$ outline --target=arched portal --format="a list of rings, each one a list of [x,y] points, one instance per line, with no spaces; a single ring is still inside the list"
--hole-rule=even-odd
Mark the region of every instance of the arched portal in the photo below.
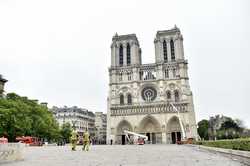
[[[167,128],[167,133],[169,140],[169,142],[174,144],[178,141],[181,141],[181,130],[180,123],[178,117],[175,116],[173,117],[168,121]]]
[[[128,143],[128,141],[126,137],[125,138],[124,130],[132,131],[132,129],[133,129],[131,124],[126,120],[122,120],[117,126],[116,133],[116,142],[117,144],[121,144],[124,145]]]
[[[147,136],[148,136],[148,142],[153,144],[157,143],[161,143],[162,139],[162,134],[160,124],[157,119],[152,116],[148,115],[149,116],[144,117],[140,123],[139,124],[139,130],[138,132]]]

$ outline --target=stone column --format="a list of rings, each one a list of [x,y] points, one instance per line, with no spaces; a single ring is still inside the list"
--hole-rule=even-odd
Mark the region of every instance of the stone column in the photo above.
[[[134,67],[132,70],[133,73],[132,80],[135,81],[139,80],[139,73],[138,69]]]
[[[162,144],[166,144],[167,142],[167,137],[165,132],[162,132]]]
[[[162,65],[158,65],[160,66],[156,66],[156,78],[159,79],[163,79],[164,78],[163,73],[163,69]]]
[[[160,57],[161,59],[160,53],[161,55],[160,44],[160,40],[159,39],[155,39],[154,41],[155,49],[155,61],[156,63],[160,63],[161,61],[161,60]]]
[[[184,71],[184,64],[183,63],[179,65],[179,74],[181,78],[185,77],[184,74],[185,76]]]
[[[116,66],[116,58],[117,60],[116,51],[116,43],[112,43],[111,48],[111,66]]]
[[[180,59],[184,59],[184,50],[183,43],[183,39],[182,34],[179,39],[179,49],[180,55]]]
[[[179,39],[177,38],[173,40],[174,42],[174,46],[175,56],[175,60],[179,60],[180,58],[179,52],[180,53],[179,49],[180,51],[179,46]]]
[[[111,122],[110,115],[110,105],[109,107],[110,103],[109,98],[107,98],[107,126],[106,139],[106,143],[109,144],[110,144],[111,135],[111,131],[110,120]]]
[[[168,62],[172,61],[171,60],[171,50],[170,43],[170,39],[168,39],[167,41],[166,39],[167,45],[167,50]]]
[[[139,44],[137,42],[133,41],[133,45],[132,43],[133,47],[133,51],[132,52],[133,60],[134,58],[133,64],[138,65],[136,64],[140,64],[140,55],[139,51],[140,47],[139,49]]]
[[[119,48],[120,47],[116,46],[115,51],[115,58],[116,56],[115,60],[116,62],[115,66],[119,66]]]
[[[171,68],[173,67],[169,68],[169,78],[171,79],[175,78],[173,76],[173,68]]]
[[[175,48],[176,56],[176,60],[180,59],[184,59],[184,55],[183,44],[183,39],[181,34],[178,34],[175,39]]]
[[[159,59],[159,62],[164,62],[163,49],[163,42],[164,41],[160,40],[158,42],[158,47],[159,55],[158,53],[159,57],[158,55]]]

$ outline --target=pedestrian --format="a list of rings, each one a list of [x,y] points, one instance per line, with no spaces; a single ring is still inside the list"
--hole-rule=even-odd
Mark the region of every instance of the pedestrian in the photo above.
[[[87,129],[84,133],[83,138],[83,146],[82,150],[85,151],[89,151],[90,137]]]
[[[113,140],[111,138],[110,142],[111,146],[113,144]]]
[[[77,134],[75,130],[74,129],[71,135],[71,139],[70,137],[72,147],[72,151],[76,151],[76,146],[78,138],[77,140]]]

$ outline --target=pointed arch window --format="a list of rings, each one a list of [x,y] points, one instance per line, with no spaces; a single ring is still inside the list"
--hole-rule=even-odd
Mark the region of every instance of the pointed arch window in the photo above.
[[[173,78],[177,77],[176,76],[176,69],[175,68],[172,70],[173,74]]]
[[[120,45],[119,52],[119,65],[122,66],[123,64],[123,47],[124,46]]]
[[[170,100],[171,98],[171,92],[169,91],[167,91],[167,99]]]
[[[126,49],[128,50],[126,50],[127,56],[127,65],[130,65],[131,63],[131,50],[130,45],[128,42],[127,45]]]
[[[119,81],[122,81],[123,79],[123,74],[121,73],[119,73]]]
[[[167,62],[168,61],[167,52],[167,44],[165,40],[163,42],[163,52],[164,58],[164,62]]]
[[[127,98],[127,102],[128,104],[132,104],[132,98],[131,94],[128,94]]]
[[[178,90],[175,90],[174,93],[175,98],[175,102],[178,102],[180,100],[179,95],[179,94]]]
[[[170,41],[171,57],[171,60],[174,61],[175,59],[175,53],[174,42],[172,38]]]
[[[120,96],[120,105],[124,105],[124,95],[122,93]]]
[[[165,78],[169,78],[169,69],[165,69]]]
[[[128,78],[128,81],[131,81],[132,77],[132,72],[128,72],[127,74]]]

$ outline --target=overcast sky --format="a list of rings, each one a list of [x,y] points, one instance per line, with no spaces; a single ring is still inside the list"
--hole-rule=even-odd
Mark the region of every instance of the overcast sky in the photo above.
[[[112,36],[116,33],[123,34],[136,33],[142,49],[142,63],[154,63],[154,45],[153,41],[157,30],[163,30],[171,28],[176,24],[180,29],[184,37],[185,58],[188,59],[190,83],[194,96],[194,101],[197,121],[216,114],[222,114],[244,120],[245,124],[250,128],[250,100],[249,96],[250,92],[250,1],[246,0],[209,0],[205,1],[197,0],[182,1],[174,0],[140,0],[128,0],[124,1],[112,0],[93,0],[89,1],[79,0],[0,0],[0,74],[10,81],[6,84],[6,92],[15,92],[21,95],[44,102],[48,102],[50,106],[78,106],[94,111],[107,111],[106,100],[108,93],[108,68],[110,64],[110,48]]]

